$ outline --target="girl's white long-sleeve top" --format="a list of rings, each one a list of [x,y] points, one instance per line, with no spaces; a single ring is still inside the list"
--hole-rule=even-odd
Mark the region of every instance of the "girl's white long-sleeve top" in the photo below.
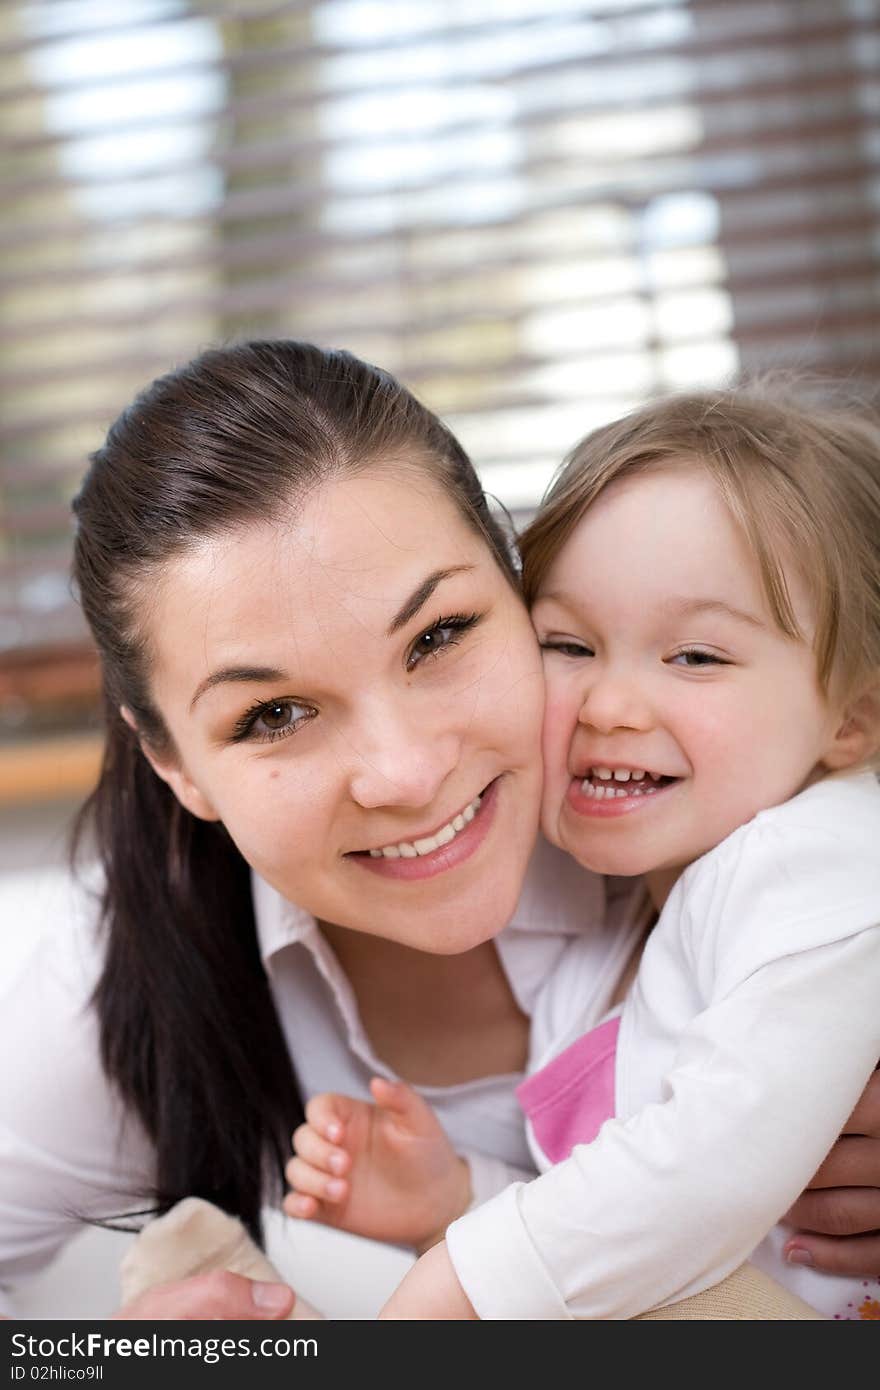
[[[807,1184],[843,1128],[880,1054],[880,789],[871,772],[826,778],[785,804],[761,814],[691,866],[677,882],[650,937],[621,1018],[614,1072],[614,1112],[593,1140],[531,1182],[514,1184],[449,1227],[448,1245],[459,1279],[482,1318],[625,1318],[709,1287],[750,1257],[830,1316],[858,1317],[860,1299],[880,1311],[880,1288],[787,1266],[778,1258],[785,1228],[773,1229]],[[574,939],[560,956],[533,1016],[533,1070],[541,1067],[602,1020],[593,992],[588,941]],[[536,1163],[548,1167],[536,1145]]]

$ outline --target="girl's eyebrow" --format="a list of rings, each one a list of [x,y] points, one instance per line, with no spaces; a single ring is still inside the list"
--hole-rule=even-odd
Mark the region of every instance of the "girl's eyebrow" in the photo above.
[[[476,567],[470,563],[434,571],[420,584],[406,600],[388,626],[387,637],[393,636],[415,616],[432,595],[438,585],[447,578],[456,574],[470,572]]]
[[[708,598],[671,598],[662,604],[672,615],[686,617],[702,613],[716,613],[730,617],[757,628],[763,629],[766,625],[762,619],[755,615],[732,605],[721,599]]]

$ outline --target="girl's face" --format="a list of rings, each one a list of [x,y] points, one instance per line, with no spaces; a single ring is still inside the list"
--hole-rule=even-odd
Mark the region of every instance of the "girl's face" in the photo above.
[[[464,951],[495,935],[513,912],[537,829],[541,781],[540,740],[543,688],[540,657],[527,614],[482,539],[470,530],[438,485],[424,475],[389,467],[330,482],[317,489],[293,518],[245,526],[233,535],[208,541],[170,566],[151,601],[148,636],[154,656],[151,690],[173,738],[177,757],[152,761],[186,807],[203,818],[219,818],[250,865],[288,899],[326,921],[437,953]]]
[[[656,901],[662,901],[681,870],[763,809],[783,802],[819,776],[839,722],[820,691],[810,641],[813,625],[806,590],[792,567],[786,576],[798,623],[808,640],[792,641],[780,631],[769,614],[754,559],[708,473],[686,464],[625,477],[607,487],[587,512],[548,571],[531,615],[543,650],[547,691],[544,733],[545,781],[542,821],[546,835],[588,868],[620,875],[647,874]]]

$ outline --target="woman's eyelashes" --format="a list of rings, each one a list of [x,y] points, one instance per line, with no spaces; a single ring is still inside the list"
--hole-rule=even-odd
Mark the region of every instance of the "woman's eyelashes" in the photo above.
[[[406,659],[406,670],[411,671],[427,660],[441,656],[445,651],[461,642],[464,635],[481,621],[483,614],[472,613],[467,615],[461,614],[441,617],[428,628],[424,629],[409,647]]]
[[[257,702],[237,720],[233,727],[231,742],[253,741],[266,743],[290,736],[317,715],[317,709],[301,701],[286,697]],[[481,621],[482,614],[473,613],[441,617],[428,628],[424,629],[406,651],[406,670],[410,672],[427,661],[441,656],[450,648],[460,643],[464,635]]]
[[[232,742],[240,742],[251,738],[260,742],[270,742],[292,735],[303,724],[316,715],[314,708],[291,699],[275,699],[261,702],[251,707],[234,725]]]

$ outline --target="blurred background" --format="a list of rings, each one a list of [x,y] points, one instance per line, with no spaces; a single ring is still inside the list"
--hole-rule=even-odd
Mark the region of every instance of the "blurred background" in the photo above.
[[[720,382],[736,372],[780,365],[874,380],[880,356],[880,0],[594,0],[30,0],[3,0],[0,20],[0,872],[59,858],[63,825],[95,777],[99,743],[96,666],[68,582],[71,493],[112,418],[144,383],[208,345],[253,335],[302,337],[350,349],[392,370],[448,421],[472,454],[488,490],[521,518],[535,504],[565,451],[587,430],[661,389]]]

